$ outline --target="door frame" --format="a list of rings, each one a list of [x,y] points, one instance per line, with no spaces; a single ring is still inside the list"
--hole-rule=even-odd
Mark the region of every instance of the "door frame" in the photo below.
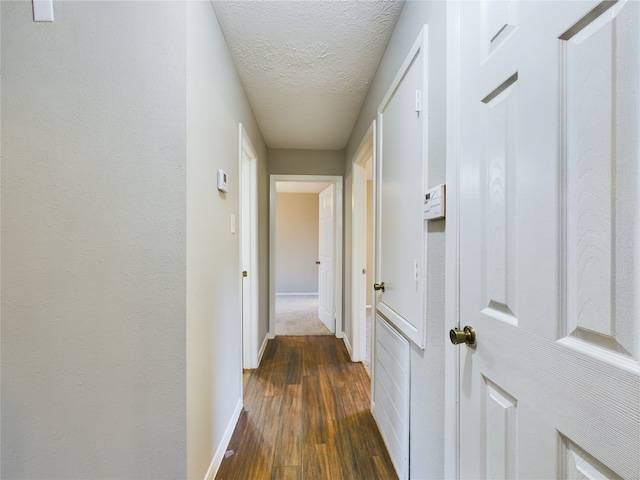
[[[366,344],[366,290],[373,287],[366,284],[366,276],[358,273],[362,265],[366,265],[366,244],[367,240],[366,213],[366,174],[364,165],[371,158],[373,171],[375,176],[376,166],[376,120],[373,121],[360,143],[352,160],[352,206],[351,231],[352,235],[351,250],[351,323],[352,327],[351,344],[351,358],[356,362],[365,360]],[[375,232],[373,225],[370,225],[373,240],[372,255],[375,250]],[[375,278],[375,262],[372,263],[371,279]],[[373,379],[373,357],[371,360],[371,374]],[[374,187],[373,199],[376,195],[375,178],[373,183]],[[374,337],[372,324],[372,345]],[[373,347],[371,351],[373,356]]]
[[[446,80],[447,84],[446,101],[446,213],[445,250],[445,332],[452,328],[460,328],[459,310],[460,300],[459,274],[460,270],[459,205],[459,105],[460,71],[460,39],[461,33],[459,28],[460,2],[447,2],[447,15]],[[444,479],[459,479],[460,454],[460,413],[459,409],[460,387],[459,363],[461,350],[449,344],[449,340],[445,338],[444,357],[445,362],[444,440]]]
[[[335,221],[334,236],[334,263],[333,302],[335,326],[335,335],[338,339],[343,337],[343,325],[342,316],[343,294],[342,290],[343,282],[343,176],[317,175],[300,175],[270,174],[269,235],[269,331],[268,336],[271,340],[276,337],[275,330],[276,266],[276,224],[275,220],[276,204],[276,182],[288,181],[293,182],[325,182],[334,183],[334,217]]]
[[[240,272],[247,270],[249,274],[246,279],[241,276],[242,347],[243,369],[257,368],[259,362],[258,341],[258,279],[257,216],[257,163],[258,157],[254,147],[243,125],[239,122],[239,169],[240,179],[239,183],[240,215],[239,221],[240,262]],[[243,188],[245,175],[249,176],[250,189]],[[247,290],[249,294],[249,300],[245,303],[244,294]],[[248,257],[248,266],[244,263]],[[245,312],[246,304],[249,311]]]

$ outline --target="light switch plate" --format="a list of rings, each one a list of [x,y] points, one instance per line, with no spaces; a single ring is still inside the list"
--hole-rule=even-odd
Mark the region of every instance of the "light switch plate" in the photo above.
[[[33,17],[35,22],[54,22],[53,7],[53,0],[33,0]]]
[[[226,173],[223,169],[218,169],[217,172],[217,186],[218,190],[226,193],[228,190],[228,177]]]

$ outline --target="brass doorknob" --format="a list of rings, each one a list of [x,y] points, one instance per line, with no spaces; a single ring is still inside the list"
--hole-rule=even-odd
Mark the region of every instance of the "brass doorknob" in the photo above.
[[[379,283],[375,283],[374,286],[374,290],[376,291],[380,291],[384,292],[385,290],[385,283],[383,282]]]
[[[450,330],[450,339],[452,344],[456,345],[464,343],[472,347],[476,347],[476,334],[474,330],[471,326],[465,326],[463,330],[460,330],[456,328]]]

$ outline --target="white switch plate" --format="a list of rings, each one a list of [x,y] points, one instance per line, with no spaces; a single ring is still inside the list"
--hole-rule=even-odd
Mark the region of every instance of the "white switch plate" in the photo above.
[[[221,169],[217,169],[217,186],[218,190],[224,192],[228,192],[228,177],[225,171]]]
[[[445,202],[446,186],[442,184],[427,191],[425,195],[423,209],[423,216],[425,220],[439,219],[445,217]]]
[[[53,0],[33,0],[33,14],[35,22],[54,22],[53,7]]]

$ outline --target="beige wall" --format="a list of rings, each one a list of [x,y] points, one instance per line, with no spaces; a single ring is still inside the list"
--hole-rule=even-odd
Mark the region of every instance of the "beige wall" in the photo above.
[[[142,478],[169,479],[186,477],[186,246],[186,8],[183,2],[54,1],[55,23],[33,23],[32,2],[1,2],[2,60],[1,125],[2,175],[2,284],[1,360],[2,478],[22,479],[121,479]]]
[[[444,362],[448,328],[445,317],[445,222],[430,222],[428,233],[427,296],[427,347],[423,351],[412,344],[411,359],[411,398],[410,425],[411,433],[410,472],[411,478],[429,479],[442,478],[444,473],[444,399],[445,393]],[[352,195],[352,160],[357,148],[377,114],[377,110],[409,50],[425,23],[429,25],[428,40],[428,100],[429,116],[428,175],[430,186],[445,182],[446,58],[446,2],[434,1],[409,1],[405,3],[399,19],[361,110],[345,152],[346,165],[345,174],[345,198],[350,199]],[[351,303],[351,252],[349,247],[345,253],[345,313],[345,336],[352,340]],[[351,246],[351,213],[349,200],[347,201],[345,215],[345,245]]]
[[[240,252],[239,235],[230,233],[231,215],[235,215],[239,227],[239,139],[238,122],[242,123],[258,155],[258,195],[267,196],[266,149],[210,2],[187,2],[187,99],[188,103],[187,180],[187,410],[188,478],[203,479],[214,454],[226,451],[226,445],[221,443],[226,428],[233,428],[233,411],[242,404],[242,342]],[[260,204],[259,213],[259,264],[267,265],[266,238],[269,212]],[[259,345],[265,338],[268,326],[267,293],[261,295]],[[228,193],[220,193],[216,187],[218,168],[225,169],[229,179]],[[268,292],[267,271],[265,267],[259,273],[259,292]]]
[[[319,224],[319,195],[315,193],[277,193],[276,201],[276,294],[293,293],[318,293],[318,268],[315,262],[318,258]]]

